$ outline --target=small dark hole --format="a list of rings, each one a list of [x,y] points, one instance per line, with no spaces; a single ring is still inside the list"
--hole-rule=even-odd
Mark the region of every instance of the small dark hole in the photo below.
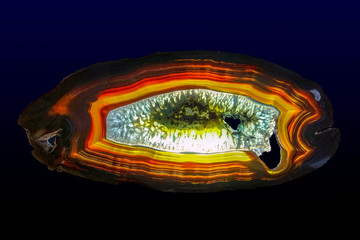
[[[280,160],[280,148],[276,140],[276,137],[274,133],[270,138],[271,151],[269,152],[264,152],[260,157],[260,158],[266,165],[268,167],[271,169],[276,167],[279,164]]]
[[[225,119],[225,121],[232,129],[237,130],[238,127],[241,121],[239,120],[241,119],[230,117],[225,117],[224,121]]]
[[[56,135],[52,137],[47,140],[48,144],[49,143],[51,147],[54,147],[56,138]]]

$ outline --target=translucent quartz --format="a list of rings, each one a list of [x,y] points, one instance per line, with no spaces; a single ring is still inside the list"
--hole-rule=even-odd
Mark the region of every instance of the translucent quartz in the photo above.
[[[275,107],[261,104],[247,97],[233,94],[202,89],[192,89],[188,90],[176,91],[155,96],[124,106],[111,110],[106,118],[106,139],[119,143],[144,146],[166,151],[208,153],[235,150],[253,150],[258,154],[271,150],[269,139],[274,131],[279,112]],[[225,117],[234,117],[240,119],[240,123],[235,131],[224,121]]]

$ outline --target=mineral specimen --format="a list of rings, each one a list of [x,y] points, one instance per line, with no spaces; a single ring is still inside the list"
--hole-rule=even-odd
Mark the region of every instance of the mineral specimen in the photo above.
[[[92,179],[116,184],[125,181],[140,183],[162,191],[199,192],[210,192],[277,184],[299,177],[320,167],[335,153],[340,139],[340,131],[332,127],[332,108],[328,99],[317,84],[301,77],[295,73],[269,62],[243,55],[220,52],[193,51],[189,52],[159,53],[138,59],[128,59],[96,64],[75,73],[66,78],[53,90],[28,106],[20,116],[19,123],[25,129],[31,145],[35,148],[32,154],[41,162],[53,169]],[[274,135],[281,150],[278,166],[270,169],[261,159],[264,153],[271,151],[269,139]],[[229,118],[237,124],[229,124]]]

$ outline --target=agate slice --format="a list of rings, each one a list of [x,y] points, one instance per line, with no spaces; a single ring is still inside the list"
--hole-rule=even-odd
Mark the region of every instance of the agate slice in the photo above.
[[[19,123],[25,130],[30,143],[34,147],[33,155],[50,169],[54,169],[90,179],[116,184],[123,182],[135,182],[163,191],[194,192],[210,192],[278,184],[297,178],[320,167],[330,159],[337,149],[340,138],[340,131],[333,127],[332,106],[321,87],[291,71],[269,62],[243,55],[220,52],[193,51],[189,52],[158,53],[138,59],[128,59],[96,64],[75,73],[66,78],[53,90],[29,105],[20,116]],[[261,158],[268,152],[272,151],[269,138],[275,136],[280,149],[277,166],[269,168]]]

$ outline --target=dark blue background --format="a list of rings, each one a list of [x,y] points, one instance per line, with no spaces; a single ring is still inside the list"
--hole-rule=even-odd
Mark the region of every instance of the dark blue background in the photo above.
[[[314,1],[289,1],[264,3],[257,1],[209,1],[123,2],[102,1],[97,3],[83,2],[24,2],[1,5],[0,12],[1,109],[2,147],[0,185],[6,198],[37,199],[48,198],[121,199],[233,199],[237,200],[248,199],[279,199],[284,196],[292,199],[337,198],[351,199],[359,189],[359,102],[360,10],[353,1],[337,3]],[[66,76],[82,68],[98,62],[128,58],[136,58],[160,51],[176,51],[181,50],[217,50],[250,55],[274,62],[320,84],[333,104],[335,127],[339,127],[343,136],[336,154],[325,166],[302,178],[277,186],[251,191],[241,191],[202,195],[160,193],[141,186],[128,184],[116,186],[95,182],[66,174],[49,171],[33,157],[23,129],[17,126],[17,117],[28,104],[52,89]]]

